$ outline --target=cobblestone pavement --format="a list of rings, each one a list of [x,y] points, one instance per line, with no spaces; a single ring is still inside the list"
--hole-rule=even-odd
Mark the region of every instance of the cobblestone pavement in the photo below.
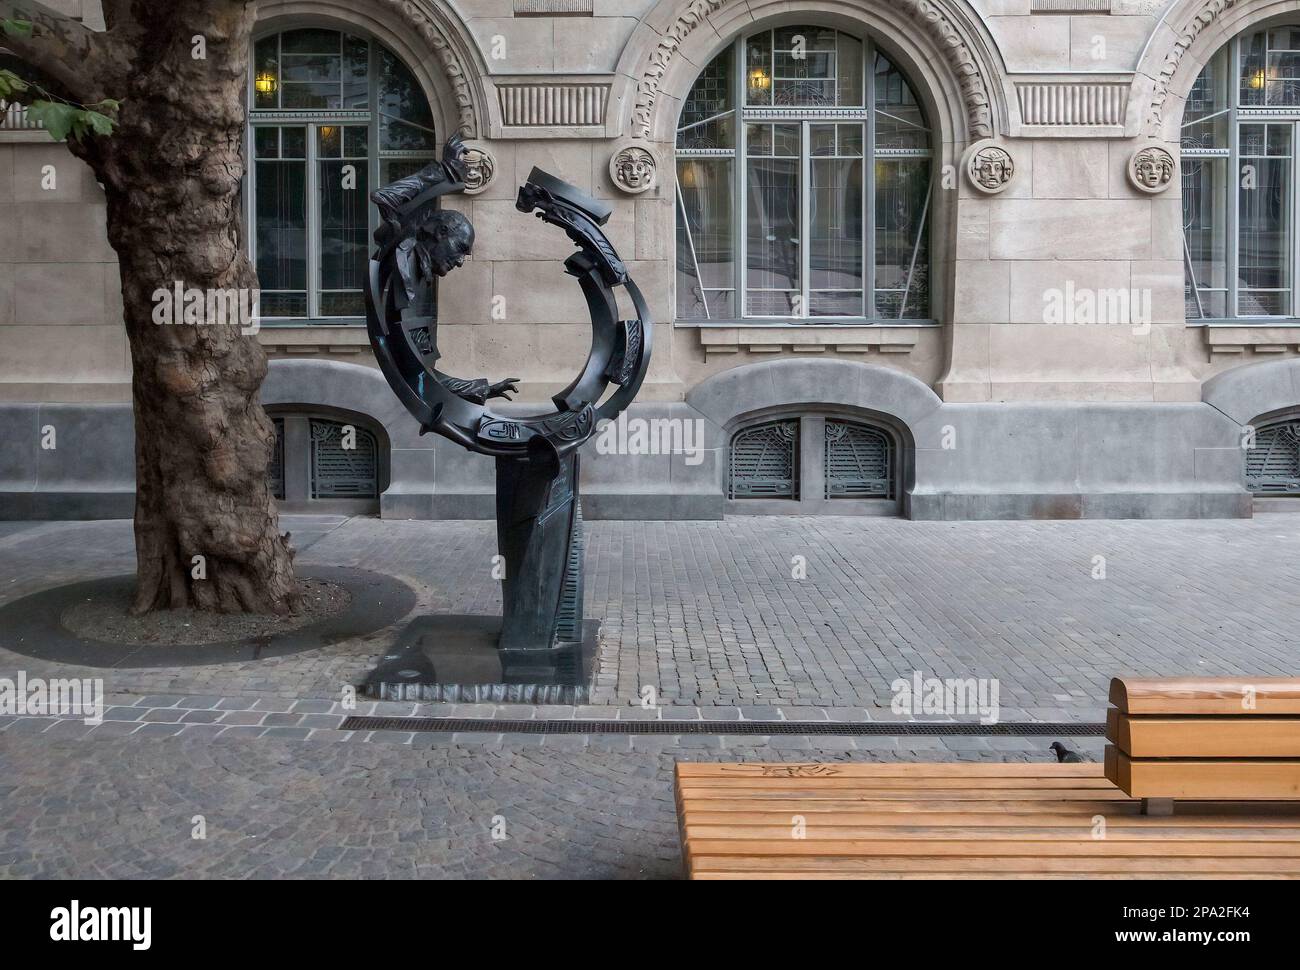
[[[921,738],[871,751],[848,750],[835,739],[772,738],[767,744],[721,747],[718,738],[478,736],[475,742],[422,738],[413,744],[350,744],[320,740],[161,738],[151,737],[64,739],[18,734],[12,729],[0,734],[0,878],[259,878],[294,877],[473,878],[678,878],[680,858],[671,771],[675,760],[1041,760],[1047,753],[1037,738],[1034,753],[948,747],[941,739]],[[207,838],[192,837],[201,815]]]
[[[718,522],[590,522],[586,610],[606,623],[596,704],[638,705],[643,687],[653,687],[660,704],[773,706],[790,711],[811,707],[888,713],[892,680],[913,674],[997,678],[1003,719],[1099,719],[1109,678],[1116,673],[1294,675],[1300,656],[1300,515],[1270,514],[1252,520],[934,523],[890,519],[737,517]],[[500,590],[490,575],[496,540],[491,522],[416,522],[318,516],[285,516],[302,563],[353,566],[395,575],[417,591],[420,611],[496,612]],[[290,657],[205,667],[102,671],[109,692],[234,695],[338,699],[343,685],[360,683],[396,630]],[[116,522],[8,524],[0,533],[0,602],[69,582],[133,569],[130,523]],[[0,675],[68,676],[77,671],[0,651]],[[806,559],[806,579],[791,578],[797,556]]]
[[[566,734],[341,730],[344,714],[518,718],[820,721],[889,720],[890,682],[917,669],[928,675],[999,678],[1002,720],[1098,720],[1108,678],[1117,672],[1295,674],[1300,611],[1299,516],[1275,515],[1244,522],[920,523],[892,520],[739,518],[707,523],[592,523],[588,550],[588,610],[607,624],[596,703],[578,708],[359,702],[354,709],[339,703],[342,687],[359,682],[397,630],[265,662],[147,670],[99,670],[42,663],[0,649],[0,677],[103,676],[109,696],[101,725],[72,718],[0,717],[0,878],[37,876],[675,878],[680,872],[671,765],[684,760],[1048,760],[1048,737]],[[493,525],[481,522],[424,523],[287,516],[302,562],[386,571],[412,585],[423,611],[492,612],[500,606],[492,579]],[[132,540],[128,522],[0,524],[0,600],[132,568]],[[1100,756],[1099,737],[1067,739],[1088,758]],[[662,707],[645,711],[639,704],[642,686],[653,686]],[[807,578],[791,578],[794,557],[806,559]]]

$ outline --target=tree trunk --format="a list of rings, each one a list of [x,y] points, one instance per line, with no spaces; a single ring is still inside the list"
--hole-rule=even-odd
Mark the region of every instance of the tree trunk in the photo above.
[[[125,79],[118,129],[110,138],[87,139],[69,146],[92,166],[107,194],[108,236],[120,260],[124,317],[132,354],[137,486],[135,525],[138,582],[133,612],[190,606],[204,610],[285,614],[297,611],[301,602],[288,535],[281,536],[266,473],[276,436],[257,396],[268,365],[256,335],[241,332],[237,313],[233,322],[155,323],[156,296],[162,291],[253,292],[258,284],[242,242],[240,188],[243,171],[244,94],[255,5],[237,0],[181,0],[167,4],[138,0],[128,6],[140,37],[113,75]]]

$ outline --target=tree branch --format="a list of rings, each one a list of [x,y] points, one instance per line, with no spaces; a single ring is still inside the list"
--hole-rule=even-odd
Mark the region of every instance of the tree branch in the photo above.
[[[6,0],[0,3],[0,16],[33,23],[32,36],[0,35],[0,45],[42,72],[58,84],[66,96],[86,104],[98,103],[113,93],[106,87],[116,80],[107,47],[110,42],[107,35],[94,32],[82,24],[53,12],[42,5]]]

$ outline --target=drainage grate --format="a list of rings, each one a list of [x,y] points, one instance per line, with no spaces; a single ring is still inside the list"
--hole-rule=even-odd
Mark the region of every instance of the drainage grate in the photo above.
[[[973,722],[802,722],[780,721],[588,720],[535,720],[408,717],[349,716],[342,725],[341,730],[380,730],[430,732],[548,734],[738,735],[757,736],[785,735],[852,736],[1058,736],[1089,737],[1105,735],[1105,724],[1078,722],[1020,722],[985,725]]]

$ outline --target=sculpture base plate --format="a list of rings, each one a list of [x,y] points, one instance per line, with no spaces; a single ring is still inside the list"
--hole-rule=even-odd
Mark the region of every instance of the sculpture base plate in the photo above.
[[[420,617],[404,627],[393,647],[366,680],[363,690],[367,695],[385,700],[479,703],[582,704],[589,702],[599,652],[601,622],[590,619],[584,621],[582,642],[563,642],[550,649],[501,651],[497,645],[503,620],[497,616],[463,614]]]

